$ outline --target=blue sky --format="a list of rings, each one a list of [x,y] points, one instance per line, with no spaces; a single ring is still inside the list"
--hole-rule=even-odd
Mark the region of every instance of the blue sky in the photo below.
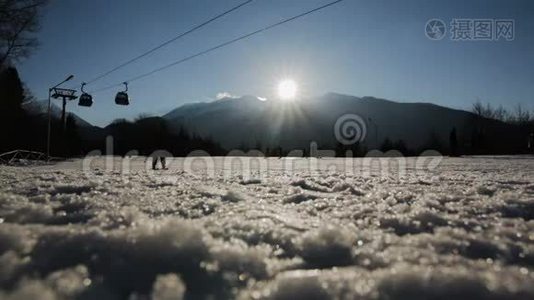
[[[512,107],[519,103],[534,110],[534,0],[498,1],[481,0],[463,1],[405,0],[346,0],[337,5],[132,83],[129,88],[132,105],[125,107],[114,105],[114,95],[119,89],[94,94],[95,105],[91,108],[77,107],[74,101],[67,108],[93,124],[102,126],[117,118],[133,118],[142,113],[161,115],[185,103],[212,100],[220,91],[238,95],[255,95],[273,99],[277,82],[286,77],[297,81],[302,96],[317,96],[331,91],[359,96],[372,96],[405,102],[428,102],[467,110],[477,98],[493,104]],[[39,37],[42,46],[33,55],[18,66],[21,76],[38,100],[46,97],[48,87],[60,81],[69,74],[75,74],[75,79],[65,87],[79,86],[80,82],[87,81],[127,60],[236,5],[244,0],[94,0],[90,1],[68,0],[54,0],[44,12]],[[144,59],[136,62],[88,86],[89,91],[122,81],[244,34],[326,3],[331,0],[256,0],[250,4],[179,40]],[[431,18],[439,18],[448,23],[454,18],[515,19],[515,39],[511,41],[451,41],[448,36],[437,42],[425,37],[425,24]]]

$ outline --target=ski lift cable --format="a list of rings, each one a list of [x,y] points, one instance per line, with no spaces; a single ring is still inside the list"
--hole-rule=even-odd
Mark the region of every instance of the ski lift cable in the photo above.
[[[248,38],[252,36],[263,32],[282,25],[300,18],[316,12],[344,1],[345,0],[337,0],[305,12],[270,25],[249,33],[220,44],[184,58],[179,60],[155,69],[146,73],[131,78],[125,81],[130,83],[149,76],[169,68],[216,50],[237,42]],[[114,88],[123,84],[123,82],[111,85],[98,89],[92,91],[92,93],[96,93],[100,92]]]
[[[101,74],[86,82],[87,85],[91,84],[126,66],[166,46],[187,35],[195,31],[232,12],[237,10],[242,7],[254,1],[255,0],[247,0],[232,8],[227,10],[196,26],[161,44],[133,58],[105,72]]]

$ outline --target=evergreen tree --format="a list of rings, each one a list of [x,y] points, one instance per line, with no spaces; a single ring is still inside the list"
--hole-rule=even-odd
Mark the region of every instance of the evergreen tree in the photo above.
[[[4,152],[15,149],[22,146],[22,142],[24,139],[25,127],[23,123],[24,116],[24,112],[21,105],[24,102],[25,96],[24,88],[19,76],[18,72],[15,68],[9,67],[0,72],[0,131],[2,139],[2,146],[0,146],[0,151]],[[17,127],[16,131],[12,130]]]

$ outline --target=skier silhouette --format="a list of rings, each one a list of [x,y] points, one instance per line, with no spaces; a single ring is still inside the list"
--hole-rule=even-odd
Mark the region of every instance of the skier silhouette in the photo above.
[[[166,124],[161,120],[157,120],[160,121],[156,123],[153,133],[152,140],[153,143],[152,146],[155,151],[151,152],[152,164],[152,169],[157,170],[158,161],[162,162],[161,163],[162,169],[167,170],[166,161],[166,157],[172,155],[167,151],[165,150],[168,145],[168,132]]]
[[[166,158],[165,156],[153,155],[152,158],[152,168],[153,170],[157,170],[157,165],[159,159],[161,161],[162,169],[166,170],[168,169],[166,166]]]

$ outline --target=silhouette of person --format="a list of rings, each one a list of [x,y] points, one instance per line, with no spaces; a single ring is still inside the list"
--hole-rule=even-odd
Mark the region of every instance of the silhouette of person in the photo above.
[[[166,170],[167,168],[166,161],[166,157],[172,155],[167,151],[168,141],[169,137],[167,127],[163,120],[159,120],[156,124],[152,125],[155,126],[153,133],[152,140],[153,143],[152,146],[155,151],[151,153],[152,161],[152,169],[156,171],[158,162],[159,160],[161,163],[162,169]]]
[[[161,163],[162,167],[162,169],[166,170],[167,169],[166,164],[166,157],[160,154],[154,154],[152,157],[152,169],[154,170],[158,169],[157,168],[158,159]]]

